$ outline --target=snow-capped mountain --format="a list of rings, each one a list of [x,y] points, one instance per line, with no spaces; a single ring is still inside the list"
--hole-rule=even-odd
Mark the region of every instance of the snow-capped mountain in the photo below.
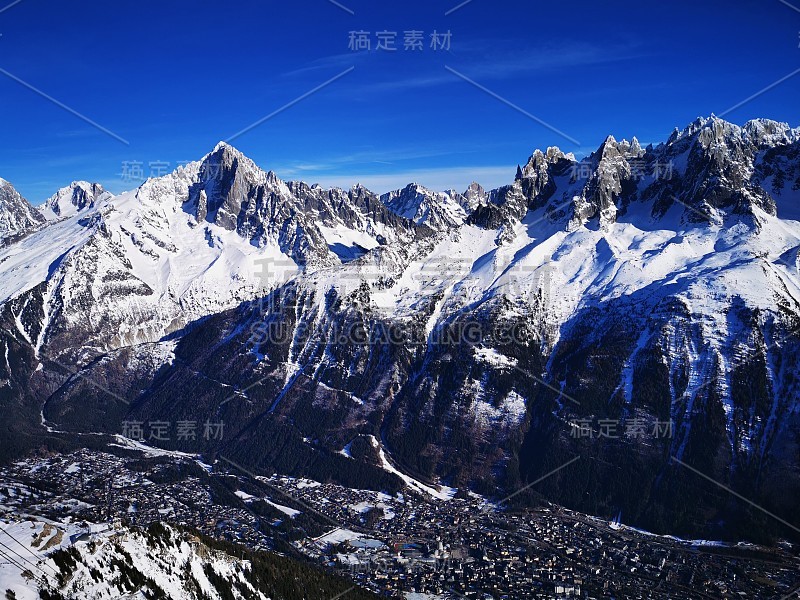
[[[156,341],[202,317],[234,307],[264,292],[264,274],[275,269],[291,274],[306,266],[336,266],[379,246],[425,236],[430,231],[394,215],[372,194],[361,187],[345,192],[284,183],[272,173],[265,172],[233,148],[222,143],[201,161],[184,166],[168,176],[148,180],[136,190],[114,197],[101,192],[93,203],[27,238],[0,258],[0,298],[15,299],[14,315],[23,336],[38,352],[44,344],[53,359],[64,350],[76,351],[74,332],[80,332],[84,358],[114,348]]]
[[[100,184],[83,181],[75,181],[68,186],[61,188],[40,207],[40,212],[49,220],[70,217],[76,214],[93,209],[99,203],[111,197],[112,194],[104,190]]]
[[[458,196],[451,193],[431,191],[418,184],[409,184],[406,188],[387,193],[381,196],[381,201],[391,210],[397,214],[420,224],[424,224],[436,230],[441,230],[458,227],[464,223],[466,216],[465,209],[458,200]]]
[[[300,474],[323,468],[345,479],[359,466],[343,449],[370,439],[360,459],[380,468],[403,471],[430,486],[470,487],[491,495],[516,488],[578,455],[583,459],[538,486],[535,491],[588,512],[628,514],[631,522],[698,532],[715,522],[740,523],[743,515],[718,488],[705,489],[697,506],[685,507],[685,495],[699,481],[672,458],[690,464],[782,515],[800,491],[800,407],[796,382],[800,301],[800,129],[763,119],[736,126],[712,116],[698,120],[655,147],[610,137],[581,162],[556,148],[534,152],[509,185],[487,192],[474,185],[463,195],[433,193],[415,184],[380,198],[358,186],[347,192],[284,182],[223,143],[202,160],[54,224],[0,252],[0,283],[8,367],[0,370],[8,400],[24,396],[58,429],[117,431],[122,418],[171,419],[201,416],[226,421],[226,451],[254,468],[282,469]],[[601,421],[622,423],[635,420],[647,436],[599,434]],[[48,356],[84,369],[78,377],[48,368]],[[217,451],[219,446],[198,440],[190,451]],[[670,435],[652,435],[662,423],[671,423]]]
[[[34,208],[26,199],[22,197],[8,181],[0,178],[0,244],[12,237],[41,225],[45,220],[41,213]]]
[[[460,203],[467,213],[471,213],[480,205],[486,204],[488,202],[489,196],[485,189],[477,182],[472,182],[465,191],[459,198]],[[451,197],[455,193],[451,191]]]

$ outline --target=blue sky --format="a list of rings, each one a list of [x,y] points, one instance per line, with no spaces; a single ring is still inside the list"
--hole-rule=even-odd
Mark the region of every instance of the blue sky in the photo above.
[[[436,189],[463,188],[473,179],[490,188],[513,180],[516,165],[525,161],[535,148],[557,145],[580,156],[596,148],[608,134],[655,143],[700,115],[719,114],[800,68],[800,13],[777,0],[644,2],[628,1],[554,3],[476,0],[445,16],[459,1],[341,0],[353,14],[327,0],[232,2],[169,2],[20,0],[4,10],[0,0],[0,103],[2,109],[0,174],[36,204],[75,178],[99,182],[116,193],[138,185],[119,176],[137,161],[145,176],[201,157],[226,139],[333,78],[340,77],[230,142],[279,177],[347,187],[358,180],[379,193],[415,181]],[[739,124],[757,116],[800,125],[800,76],[796,75],[724,116]],[[348,47],[350,31],[369,31],[372,50],[353,52]],[[130,143],[123,143],[26,87],[32,86]],[[424,31],[423,51],[403,50],[405,31]],[[376,49],[378,31],[397,32],[395,53]],[[429,48],[432,31],[451,32],[450,50]],[[469,78],[547,125],[528,117],[458,76]]]

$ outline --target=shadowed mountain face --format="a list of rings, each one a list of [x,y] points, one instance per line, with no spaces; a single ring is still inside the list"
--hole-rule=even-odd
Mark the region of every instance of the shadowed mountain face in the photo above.
[[[44,435],[38,410],[52,430],[120,432],[126,422],[198,420],[225,424],[222,439],[154,440],[170,448],[225,456],[249,466],[377,489],[397,487],[395,468],[421,480],[504,497],[575,458],[581,458],[513,499],[524,503],[542,496],[579,509],[672,533],[737,537],[791,534],[696,474],[698,470],[778,515],[790,515],[800,491],[798,372],[800,208],[800,130],[762,119],[739,127],[713,117],[699,120],[656,147],[609,138],[583,162],[555,148],[535,152],[510,185],[486,193],[474,183],[464,194],[432,192],[416,184],[379,198],[360,186],[347,191],[283,182],[224,143],[200,161],[31,234],[14,245],[28,253],[0,250],[0,285],[6,366],[0,365],[2,405],[22,416],[13,428],[18,452]]]

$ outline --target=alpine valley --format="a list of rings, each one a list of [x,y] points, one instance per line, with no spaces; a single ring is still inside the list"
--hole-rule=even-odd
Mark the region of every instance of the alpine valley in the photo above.
[[[416,494],[444,503],[482,498],[509,507],[558,506],[664,534],[768,543],[796,539],[800,467],[800,129],[766,119],[735,125],[713,116],[699,119],[656,146],[609,137],[583,161],[554,147],[534,152],[504,187],[488,191],[474,183],[464,192],[435,192],[417,184],[380,196],[358,185],[347,191],[281,180],[223,142],[201,159],[117,196],[85,180],[73,183],[36,208],[0,179],[0,409],[4,416],[0,450],[5,465],[42,456],[142,445],[157,456],[196,456],[201,465],[314,482],[387,495]],[[196,436],[154,435],[147,424],[199,422]],[[229,567],[229,579],[256,590],[256,581]],[[173,541],[189,534],[159,530],[157,535]],[[219,424],[219,435],[203,435],[203,424]],[[131,432],[131,423],[144,424],[140,441]]]

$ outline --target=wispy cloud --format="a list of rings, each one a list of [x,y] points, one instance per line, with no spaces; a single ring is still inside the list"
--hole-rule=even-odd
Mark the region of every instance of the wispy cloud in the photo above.
[[[499,81],[521,76],[561,72],[568,69],[575,69],[577,74],[582,69],[646,57],[639,45],[631,44],[599,46],[582,42],[568,42],[532,47],[509,48],[495,40],[478,40],[463,43],[460,47],[455,42],[452,52],[440,54],[451,64],[456,64],[471,77],[484,81]],[[437,63],[432,62],[425,73],[405,77],[399,76],[392,79],[365,83],[358,88],[358,92],[380,93],[431,87],[457,83],[457,79],[447,72]]]
[[[456,35],[450,51],[425,55],[442,59],[429,61],[423,72],[419,72],[419,65],[413,65],[416,70],[409,73],[406,69],[409,65],[401,59],[419,58],[420,54],[398,52],[388,57],[393,60],[398,59],[397,69],[387,69],[382,60],[387,58],[387,52],[377,51],[344,52],[323,57],[283,73],[283,77],[303,77],[319,71],[328,72],[354,65],[379,68],[379,75],[389,73],[394,75],[391,79],[371,77],[376,72],[369,70],[370,77],[362,77],[360,84],[350,83],[346,90],[338,90],[338,94],[374,94],[432,87],[456,83],[452,75],[442,70],[443,61],[458,65],[472,76],[488,82],[512,78],[521,75],[562,71],[566,69],[578,69],[646,57],[639,44],[610,44],[601,46],[579,41],[565,41],[534,46],[511,45],[509,40],[485,39],[460,40]]]
[[[331,55],[314,60],[300,67],[282,73],[282,76],[289,77],[303,76],[320,71],[333,71],[338,70],[363,63],[369,59],[370,54],[365,52],[349,52],[340,54]]]
[[[472,62],[472,70],[475,75],[486,77],[505,78],[526,72],[558,71],[567,68],[589,67],[646,57],[639,43],[598,45],[585,42],[566,41],[535,46],[520,46],[510,47],[495,40],[480,40],[464,46],[465,52],[460,52],[457,46],[452,54],[454,58]]]

